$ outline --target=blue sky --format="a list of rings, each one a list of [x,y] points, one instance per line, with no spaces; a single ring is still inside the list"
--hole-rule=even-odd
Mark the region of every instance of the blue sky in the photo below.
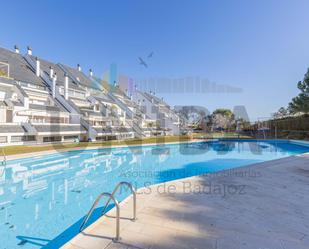
[[[309,64],[309,17],[308,13],[309,1],[264,0],[254,1],[238,0],[202,1],[166,0],[140,1],[129,0],[117,1],[40,1],[36,0],[18,1],[1,2],[1,17],[0,46],[11,48],[17,43],[24,53],[27,45],[31,45],[34,54],[56,62],[60,62],[73,66],[79,63],[86,72],[91,67],[98,76],[108,68],[111,63],[117,63],[119,71],[135,78],[157,78],[164,77],[172,79],[188,77],[188,76],[205,78],[218,84],[229,85],[241,88],[242,93],[178,93],[168,92],[160,94],[172,105],[196,105],[205,106],[211,111],[219,107],[232,108],[236,105],[245,105],[252,120],[268,116],[282,106],[287,105],[291,98],[297,94],[296,83],[301,80]],[[147,61],[150,67],[146,68],[138,64],[138,57],[146,58],[153,50],[154,56]]]

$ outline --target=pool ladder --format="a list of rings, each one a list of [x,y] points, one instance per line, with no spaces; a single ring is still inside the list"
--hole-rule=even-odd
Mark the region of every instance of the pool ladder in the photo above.
[[[79,231],[82,232],[88,220],[93,212],[95,208],[98,204],[102,197],[108,197],[108,200],[105,205],[102,212],[102,215],[104,215],[107,208],[110,202],[113,201],[115,205],[116,209],[116,235],[114,239],[114,241],[119,241],[120,237],[120,208],[119,203],[115,197],[115,195],[118,190],[121,186],[126,185],[130,190],[133,195],[133,218],[130,220],[135,221],[136,219],[136,191],[132,184],[127,182],[119,182],[114,189],[112,193],[104,192],[99,195],[96,199],[88,213],[86,217],[83,221],[80,227]]]
[[[1,163],[3,164],[1,165],[6,165],[6,161],[7,161],[5,152],[3,148],[2,149],[2,153],[3,159]]]

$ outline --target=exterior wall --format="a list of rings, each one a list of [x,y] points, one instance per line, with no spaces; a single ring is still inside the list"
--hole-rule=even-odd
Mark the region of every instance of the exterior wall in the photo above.
[[[1,146],[14,145],[30,145],[38,143],[35,141],[37,140],[22,141],[21,137],[26,137],[30,138],[30,136],[25,135],[26,134],[17,133],[13,134],[11,133],[5,134],[7,133],[1,133],[0,136],[0,148]],[[1,142],[3,141],[4,138],[6,141],[5,143]],[[34,138],[35,139],[36,139],[35,135]]]
[[[6,123],[6,110],[8,109],[4,108],[1,108],[0,106],[0,123]]]
[[[40,135],[36,136],[37,138],[37,144],[43,144],[60,143],[70,143],[77,142],[82,140],[83,135],[77,134],[71,134],[63,135],[57,134],[53,134],[51,135]]]

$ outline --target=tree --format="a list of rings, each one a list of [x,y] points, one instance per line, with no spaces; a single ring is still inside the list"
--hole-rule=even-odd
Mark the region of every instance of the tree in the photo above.
[[[301,92],[299,95],[292,99],[292,102],[289,103],[289,107],[288,107],[291,113],[295,114],[298,113],[303,113],[308,114],[309,112],[309,68],[308,68],[303,80],[304,81],[299,81],[297,86],[298,88]]]
[[[228,118],[234,118],[234,115],[232,111],[228,109],[224,109],[222,108],[220,109],[216,109],[213,113],[214,115],[219,114]]]
[[[247,130],[251,128],[251,125],[249,121],[245,120],[242,118],[235,120],[236,130],[236,131]]]
[[[288,116],[289,112],[289,110],[283,107],[281,107],[277,112],[273,114],[273,118],[276,119],[280,119],[285,117]]]
[[[218,109],[214,111],[211,118],[213,128],[218,129],[228,129],[235,125],[234,115],[232,111],[228,109]]]

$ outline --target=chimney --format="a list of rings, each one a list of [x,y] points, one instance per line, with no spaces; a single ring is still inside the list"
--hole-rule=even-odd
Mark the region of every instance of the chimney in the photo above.
[[[64,76],[65,78],[64,92],[64,96],[67,101],[68,99],[68,76],[65,72]]]
[[[77,70],[80,71],[81,71],[81,68],[80,64],[77,64]]]
[[[14,46],[15,52],[15,53],[19,54],[20,52],[20,51],[17,45]]]
[[[92,77],[93,77],[93,73],[92,69],[89,69],[89,76]]]
[[[40,77],[40,62],[36,56],[36,76],[39,77]]]
[[[50,68],[50,74],[49,72],[50,79],[53,79],[54,77],[54,71],[52,67],[50,65],[49,70]],[[55,73],[55,75],[56,75],[56,74]]]
[[[32,50],[30,46],[28,46],[27,49],[27,53],[28,55],[32,55]]]
[[[57,77],[56,72],[52,77],[52,97],[55,98],[56,90],[56,83]]]

